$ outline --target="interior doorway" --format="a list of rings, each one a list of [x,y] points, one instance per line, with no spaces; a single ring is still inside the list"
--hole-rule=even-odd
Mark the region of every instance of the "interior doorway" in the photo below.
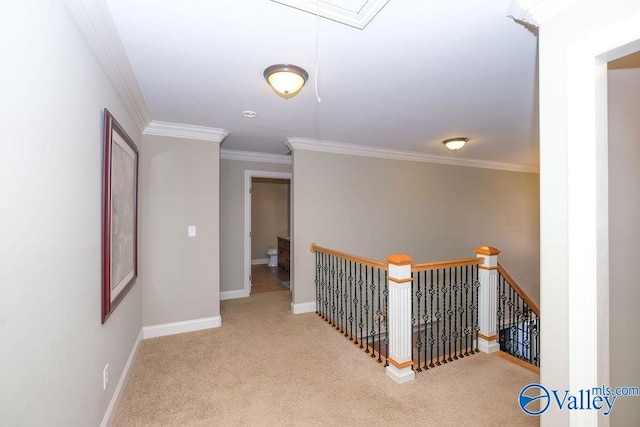
[[[282,282],[288,282],[291,289],[288,271],[280,271],[281,267],[267,267],[271,257],[267,254],[267,249],[274,249],[278,252],[278,237],[291,239],[291,173],[280,172],[245,170],[245,209],[244,234],[245,238],[244,251],[244,290],[246,295],[250,295],[252,291],[252,268],[261,275],[255,278],[260,280],[260,286],[266,285],[267,289],[255,289],[259,291],[269,291],[268,286],[283,286]]]
[[[640,372],[637,368],[636,356],[640,348],[636,340],[632,339],[640,322],[640,314],[636,308],[640,298],[640,289],[636,284],[635,261],[640,255],[640,198],[637,191],[637,184],[640,180],[640,147],[637,142],[640,134],[640,124],[637,119],[640,108],[640,51],[608,63],[607,95],[608,99],[608,133],[609,259],[609,353],[610,385],[621,386],[628,384],[640,385]],[[611,425],[632,425],[640,419],[640,408],[636,398],[626,398],[616,399],[616,408],[610,415]]]
[[[567,293],[568,311],[567,346],[568,387],[577,388],[587,384],[611,384],[610,322],[612,318],[609,305],[612,289],[618,285],[610,283],[610,244],[609,169],[608,100],[607,63],[637,51],[640,47],[640,14],[632,18],[601,28],[596,32],[567,44],[566,61],[566,107],[567,165],[566,169],[567,195]],[[571,419],[580,425],[597,425],[599,415],[595,410],[571,413]],[[548,381],[557,375],[552,369],[543,368],[540,375]],[[616,401],[616,417],[625,411]],[[543,345],[552,343],[543,333]],[[549,414],[547,421],[556,414]],[[545,250],[544,243],[541,252]]]

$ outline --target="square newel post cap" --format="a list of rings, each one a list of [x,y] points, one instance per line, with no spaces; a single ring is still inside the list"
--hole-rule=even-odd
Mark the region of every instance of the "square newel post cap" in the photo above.
[[[494,247],[488,246],[483,246],[476,248],[475,252],[477,255],[486,256],[494,256],[500,254],[500,250]]]
[[[389,275],[388,279],[390,282],[401,283],[407,283],[412,281],[411,276],[411,267],[413,263],[413,259],[411,256],[404,254],[390,254],[387,258],[387,262],[389,266]]]
[[[493,268],[497,266],[498,259],[497,255],[501,253],[497,248],[489,246],[482,246],[477,248],[476,248],[475,252],[478,258],[484,258],[483,262],[480,266],[480,268]]]
[[[397,265],[405,265],[412,264],[414,259],[410,256],[405,254],[390,254],[387,258],[387,263]]]

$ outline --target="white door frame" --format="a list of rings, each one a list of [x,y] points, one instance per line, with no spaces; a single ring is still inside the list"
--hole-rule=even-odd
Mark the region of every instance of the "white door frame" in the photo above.
[[[287,179],[291,182],[292,178],[292,173],[286,172],[260,171],[256,170],[245,170],[244,191],[244,282],[243,297],[249,297],[251,290],[251,282],[250,278],[251,274],[251,220],[252,216],[251,201],[251,187],[253,178]]]
[[[608,205],[607,62],[640,50],[640,14],[607,27],[572,44],[567,51],[567,91],[568,113],[567,121],[569,161],[568,168],[568,259],[569,281],[568,285],[569,343],[569,386],[573,390],[609,383],[609,334]],[[609,425],[608,420],[599,418],[597,411],[572,411],[570,418],[571,425]]]

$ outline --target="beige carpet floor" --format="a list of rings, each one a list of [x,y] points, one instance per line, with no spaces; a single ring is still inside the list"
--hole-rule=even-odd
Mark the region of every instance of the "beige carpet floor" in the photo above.
[[[399,386],[386,376],[385,369],[329,326],[315,314],[294,315],[290,313],[291,292],[274,292],[221,302],[222,328],[152,339],[143,342],[114,420],[114,426],[363,426],[385,425],[406,426],[532,426],[540,424],[538,419],[524,414],[517,405],[517,396],[523,385],[540,381],[537,375],[502,358],[480,353],[418,374],[416,380]]]

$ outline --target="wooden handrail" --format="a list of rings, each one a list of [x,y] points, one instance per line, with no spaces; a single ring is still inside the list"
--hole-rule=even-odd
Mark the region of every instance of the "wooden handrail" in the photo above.
[[[501,264],[498,261],[498,270],[499,272],[516,292],[536,315],[536,316],[540,317],[540,312],[539,308],[531,299],[522,289]]]
[[[383,270],[388,272],[388,264],[378,261],[322,247],[312,243],[310,247],[311,252],[319,252],[334,256]],[[484,262],[484,258],[480,257],[471,258],[456,260],[414,264],[412,266],[412,272],[426,271],[447,268],[471,265],[479,265]],[[498,270],[508,283],[525,302],[538,317],[540,316],[540,309],[522,289],[513,278],[499,262],[498,264]]]
[[[412,265],[412,272],[426,271],[447,268],[451,268],[461,266],[474,265],[478,265],[484,263],[484,258],[480,257],[475,257],[477,258],[472,258],[456,260],[426,263],[416,264]]]
[[[388,264],[358,256],[350,254],[337,251],[330,249],[317,246],[315,243],[312,243],[310,248],[311,252],[319,252],[331,255],[348,260],[383,270],[388,271]]]

